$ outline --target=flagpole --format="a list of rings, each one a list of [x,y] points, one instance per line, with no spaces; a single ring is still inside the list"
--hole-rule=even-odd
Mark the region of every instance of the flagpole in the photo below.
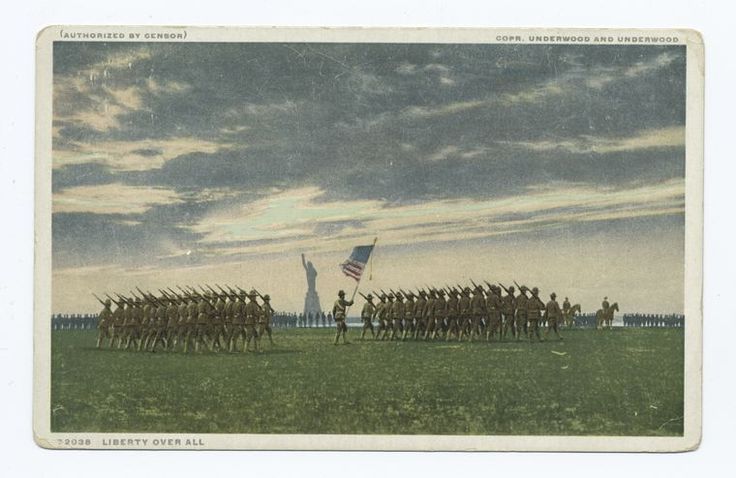
[[[355,297],[357,293],[360,283],[360,279],[358,279],[356,283],[356,285],[352,294],[350,302],[354,302]],[[371,250],[371,258],[368,259],[372,261],[373,254],[377,240],[377,236],[375,237],[374,238],[373,247]],[[346,319],[348,315],[348,311],[350,306],[347,306],[346,309],[345,313]],[[362,273],[360,277],[362,280]]]
[[[356,283],[351,299],[351,302],[353,302],[358,290],[360,283],[360,278]],[[373,243],[373,247],[371,250],[371,256],[368,260],[372,260],[373,254],[377,240],[377,236],[376,236]],[[362,280],[362,274],[360,277],[361,277]]]

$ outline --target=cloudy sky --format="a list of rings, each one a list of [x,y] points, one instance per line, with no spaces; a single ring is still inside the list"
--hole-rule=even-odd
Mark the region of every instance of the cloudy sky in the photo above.
[[[334,44],[149,44],[56,42],[54,48],[53,189],[53,308],[55,312],[93,311],[98,306],[89,293],[207,281],[258,287],[273,294],[278,309],[301,310],[306,283],[299,256],[304,251],[319,270],[317,285],[326,309],[338,289],[354,285],[337,268],[354,246],[378,240],[372,279],[364,289],[464,282],[467,278],[525,282],[581,303],[584,311],[597,309],[604,294],[619,302],[623,311],[682,312],[683,304],[685,120],[685,47],[615,46]]]

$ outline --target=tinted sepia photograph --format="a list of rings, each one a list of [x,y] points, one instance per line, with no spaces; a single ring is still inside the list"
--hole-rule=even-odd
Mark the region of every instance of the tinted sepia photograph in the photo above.
[[[34,432],[41,447],[86,448],[680,451],[696,447],[700,437],[702,202],[702,39],[693,31],[157,28],[151,27],[50,27],[38,39],[36,198],[36,280]]]

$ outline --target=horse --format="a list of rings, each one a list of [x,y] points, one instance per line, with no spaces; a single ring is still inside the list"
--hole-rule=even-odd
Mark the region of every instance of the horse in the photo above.
[[[614,311],[619,311],[618,303],[616,302],[611,304],[606,312],[603,311],[603,309],[598,309],[596,313],[596,328],[611,328],[614,316]]]
[[[581,308],[580,304],[574,304],[567,312],[563,312],[563,322],[566,327],[571,327],[575,325],[575,314],[581,312]]]

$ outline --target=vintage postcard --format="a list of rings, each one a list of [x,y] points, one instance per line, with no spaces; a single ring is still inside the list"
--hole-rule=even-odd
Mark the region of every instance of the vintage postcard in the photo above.
[[[697,31],[622,30],[100,27],[56,26],[41,31],[37,41],[36,269],[34,433],[42,447],[108,449],[512,450],[684,451],[698,447],[701,434],[703,43]]]

